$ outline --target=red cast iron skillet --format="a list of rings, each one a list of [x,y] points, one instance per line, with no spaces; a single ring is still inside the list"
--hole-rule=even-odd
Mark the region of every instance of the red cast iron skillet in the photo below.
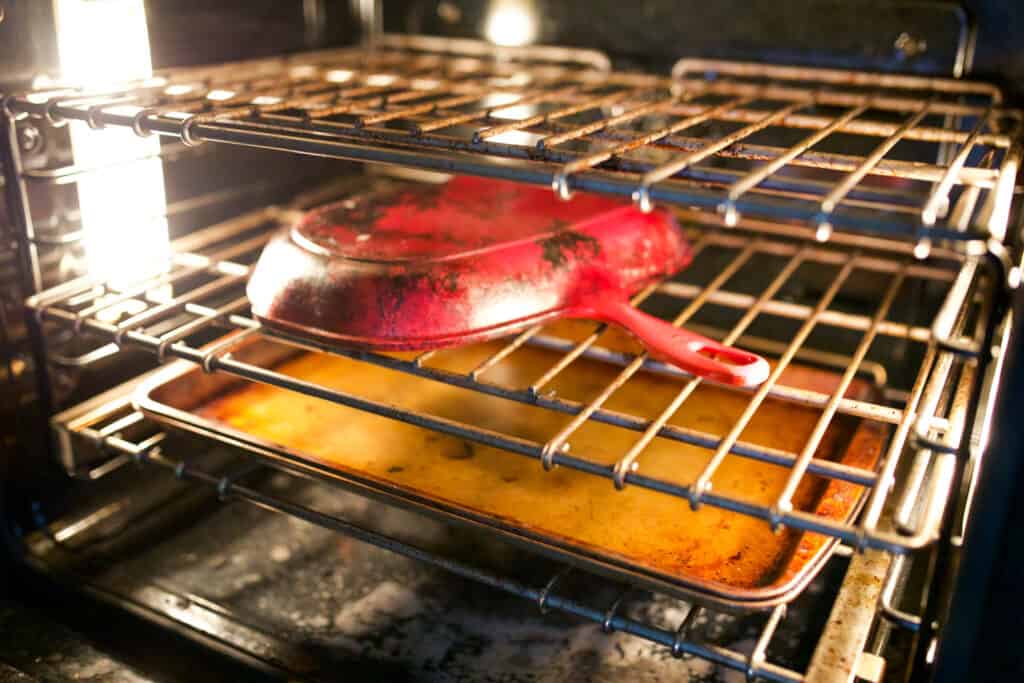
[[[266,325],[297,335],[346,346],[384,350],[431,349],[496,338],[530,325],[559,318],[586,318],[620,324],[641,340],[652,354],[698,376],[733,385],[757,385],[768,376],[768,363],[757,355],[723,345],[644,313],[629,305],[630,294],[689,265],[690,248],[673,217],[665,212],[644,213],[615,199],[579,193],[570,201],[562,201],[545,188],[472,177],[457,177],[442,185],[411,184],[387,191],[357,196],[310,212],[294,226],[274,237],[261,255],[247,288],[254,315]]]

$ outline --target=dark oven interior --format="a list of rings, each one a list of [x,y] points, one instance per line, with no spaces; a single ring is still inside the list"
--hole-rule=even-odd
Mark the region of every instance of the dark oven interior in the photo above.
[[[316,680],[770,680],[775,681],[986,680],[1021,664],[1001,633],[1019,603],[1005,592],[1021,559],[1012,537],[1017,456],[1014,309],[1021,259],[1017,178],[1021,152],[1024,7],[996,2],[871,1],[567,3],[527,0],[245,2],[15,0],[0,4],[3,183],[0,260],[0,521],[4,537],[0,625],[19,635],[0,650],[0,664],[44,678],[71,676],[90,660],[42,657],[52,645],[6,606],[28,602],[87,635],[128,668],[157,680],[266,676]],[[633,303],[647,312],[767,356],[778,370],[757,390],[711,389],[596,324],[532,328],[491,344],[416,356],[324,346],[267,329],[250,314],[245,285],[267,239],[309,209],[375,188],[441,182],[447,172],[546,186],[563,198],[589,191],[671,210],[700,256],[686,270],[637,294]],[[429,498],[416,485],[449,480],[485,457],[534,471],[555,508],[571,482],[600,480],[597,516],[627,539],[658,533],[657,520],[628,512],[643,495],[669,501],[697,525],[718,517],[760,539],[807,539],[825,549],[805,581],[753,600],[699,590],[542,536],[543,528],[483,519],[451,498]],[[241,388],[256,396],[286,396],[331,421],[309,424],[304,447],[399,456],[392,475],[456,444],[439,471],[399,485],[326,466],[267,434],[258,440],[197,417],[199,397]],[[870,464],[820,457],[826,436],[845,425],[869,425],[882,435]],[[146,27],[153,77],[96,43]],[[798,485],[850,495],[848,516],[792,505]],[[152,645],[166,630],[188,639],[205,672],[190,671]],[[777,446],[794,422],[770,423],[776,405],[806,416],[808,428],[797,445]],[[700,421],[698,404],[718,391],[736,408],[727,419]],[[779,490],[760,498],[742,481],[745,466],[769,473]],[[521,475],[482,470],[472,481],[499,496]],[[684,476],[655,464],[674,449],[699,464]],[[162,242],[168,266],[124,284]],[[301,353],[331,371],[306,377],[283,360]],[[803,386],[782,371],[789,364],[826,381]],[[114,17],[87,30],[89,10]],[[85,86],[61,83],[60,73],[77,73]],[[104,68],[129,84],[103,83]]]

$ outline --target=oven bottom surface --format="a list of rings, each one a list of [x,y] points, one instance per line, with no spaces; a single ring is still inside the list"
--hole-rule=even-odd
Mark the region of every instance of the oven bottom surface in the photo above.
[[[96,555],[55,542],[62,533],[27,538],[31,556],[65,582],[79,582],[86,590],[221,649],[255,667],[303,680],[527,681],[741,681],[743,674],[688,655],[676,660],[665,647],[623,633],[604,634],[601,625],[553,612],[541,615],[536,604],[302,521],[242,503],[193,500],[187,506],[204,512],[196,521],[151,532],[149,541]],[[279,473],[258,482],[268,492],[354,520],[373,519],[376,526],[400,536],[412,536],[456,557],[543,583],[554,571],[552,563],[400,510]],[[847,561],[837,557],[789,610],[767,653],[774,662],[804,671],[831,604],[830,595],[841,580]],[[703,612],[694,625],[695,638],[743,652],[753,650],[762,618]],[[621,613],[653,625],[675,630],[689,607],[685,602],[636,590],[622,602]],[[600,580],[579,576],[560,583],[560,590],[599,606],[613,604],[621,588]],[[145,473],[184,486],[162,473]]]
[[[5,586],[0,605],[0,683],[43,683],[78,680],[94,683],[150,683],[187,680],[196,683],[245,680],[253,683],[274,680],[198,645],[168,634],[162,629],[109,606],[104,606],[66,590],[54,591],[52,584],[43,585],[38,581],[20,581]]]

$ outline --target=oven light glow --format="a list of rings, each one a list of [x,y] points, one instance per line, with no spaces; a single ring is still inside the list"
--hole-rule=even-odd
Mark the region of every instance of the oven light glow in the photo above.
[[[491,114],[495,118],[506,120],[521,120],[537,114],[538,110],[537,105],[524,104],[526,105],[514,105],[498,108]]]
[[[365,81],[368,86],[381,87],[389,86],[396,81],[396,76],[392,74],[371,74],[366,77]]]
[[[193,91],[194,85],[182,84],[168,86],[164,91],[164,93],[171,96],[178,96],[187,94]]]
[[[312,65],[296,65],[290,69],[290,76],[294,79],[307,79],[315,77],[318,70],[316,66]]]
[[[519,87],[527,85],[531,82],[532,78],[530,73],[520,71],[503,78],[495,79],[494,82],[496,86]]]
[[[329,70],[325,77],[326,80],[333,83],[341,83],[346,82],[351,79],[354,74],[352,71],[341,69]]]
[[[440,87],[440,82],[435,79],[415,78],[410,82],[410,86],[414,89],[421,90],[432,90]]]
[[[47,91],[29,93],[26,97],[28,101],[35,104],[39,104],[47,102],[50,98],[60,94],[68,92],[67,90],[53,90]]]
[[[86,267],[91,276],[115,289],[123,289],[167,270],[170,254],[163,172],[157,137],[141,138],[128,129],[93,130],[80,122],[73,122],[69,128],[75,162],[78,166],[101,169],[80,176],[78,186]],[[56,0],[54,5],[62,80],[90,88],[102,88],[125,80],[142,80],[158,86],[164,83],[162,79],[153,79],[145,12],[144,0]]]
[[[535,40],[538,28],[536,11],[531,2],[524,0],[495,0],[492,4],[486,22],[484,31],[487,38],[492,42],[498,45],[509,46],[520,46],[528,44]]]
[[[514,93],[498,92],[489,95],[483,100],[483,105],[491,109],[498,109],[517,101],[517,100],[522,99],[522,96]]]
[[[535,147],[539,140],[543,139],[543,136],[538,135],[522,131],[511,130],[488,138],[488,142],[499,144],[513,145],[531,148]]]
[[[213,89],[207,93],[206,98],[215,101],[225,101],[235,96],[235,92],[233,91],[217,89]]]
[[[41,90],[45,88],[51,88],[60,84],[47,74],[41,74],[34,77],[31,84],[31,88],[34,90]]]

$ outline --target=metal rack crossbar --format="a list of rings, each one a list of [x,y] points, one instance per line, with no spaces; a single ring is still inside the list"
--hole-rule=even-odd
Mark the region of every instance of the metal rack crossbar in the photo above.
[[[712,303],[742,314],[732,329],[714,333],[733,342],[757,344],[759,338],[745,335],[749,325],[766,319],[803,321],[799,332],[781,345],[767,347],[780,354],[771,380],[755,390],[726,388],[747,395],[745,411],[725,434],[678,426],[669,420],[682,410],[698,381],[676,369],[602,345],[603,325],[580,342],[535,327],[511,339],[472,369],[457,372],[431,363],[432,351],[413,357],[323,347],[274,334],[248,316],[243,286],[251,264],[274,226],[288,221],[293,211],[271,207],[233,220],[186,238],[195,252],[178,251],[168,272],[131,290],[114,293],[83,277],[31,298],[28,303],[41,321],[52,321],[108,343],[145,348],[161,358],[179,357],[216,371],[288,389],[400,421],[460,437],[608,479],[618,487],[634,485],[779,524],[836,537],[856,547],[904,552],[933,542],[951,492],[953,466],[966,418],[968,393],[950,389],[972,359],[929,343],[931,331],[909,319],[889,319],[895,294],[916,282],[947,292],[943,309],[955,311],[949,330],[953,340],[979,342],[986,332],[986,280],[980,269],[972,268],[970,287],[954,286],[967,264],[956,260],[918,262],[906,253],[852,250],[807,241],[778,239],[762,232],[745,238],[736,232],[693,226],[694,250],[725,255],[724,265],[709,282],[689,278],[689,272],[637,294],[634,303],[656,293],[683,308],[674,320],[684,322]],[[318,352],[338,354],[365,363],[574,416],[567,427],[544,444],[466,422],[376,401],[353,390],[333,389],[302,381],[233,357],[230,351],[243,337],[258,335]],[[855,399],[843,395],[852,378],[863,371],[884,378],[886,367],[868,369],[867,354],[874,341],[882,337],[920,347],[923,357],[902,408],[876,399]],[[813,457],[824,430],[840,414],[895,426],[878,472]],[[857,336],[856,351],[841,360],[842,384],[829,394],[786,385],[779,377],[792,360],[814,355],[806,340],[815,329],[832,329]],[[817,427],[804,448],[792,453],[740,438],[763,401],[769,399],[795,402],[821,411]],[[726,454],[749,458],[789,468],[789,486],[774,504],[761,506],[707,487]],[[832,520],[787,506],[793,487],[806,475],[854,483],[868,490],[867,512],[860,523]],[[642,473],[643,451],[654,437],[694,445],[714,453],[696,482],[672,481]],[[639,371],[664,373],[682,380],[679,394],[658,414],[640,414],[604,406],[609,397]],[[587,419],[638,433],[640,438],[612,467],[563,447]],[[583,402],[549,392],[548,383],[579,357],[625,366],[620,374],[592,399]],[[525,388],[488,378],[492,369],[527,344],[561,351],[547,372]],[[852,313],[836,305],[836,295],[856,272],[888,280],[887,293],[873,313]],[[775,298],[784,284],[803,265],[826,269],[831,280],[816,304],[798,305]],[[894,487],[895,474],[911,437],[944,443],[918,465],[926,475]],[[893,497],[929,500],[926,512],[899,530],[882,517],[882,506]],[[731,289],[734,274],[769,276],[769,284],[752,297]],[[189,342],[195,336],[226,331],[236,332],[207,347]],[[116,310],[128,300],[146,304],[119,317]],[[151,292],[173,287],[173,297],[148,299]],[[330,471],[314,468],[320,476],[336,482]],[[308,471],[310,462],[291,463]]]
[[[575,189],[631,196],[644,209],[661,202],[719,212],[729,227],[743,216],[803,222],[824,242],[838,229],[921,240],[923,252],[936,240],[1003,240],[1014,200],[1016,177],[1022,157],[1020,112],[1003,107],[997,88],[967,81],[683,59],[670,77],[616,72],[591,53],[553,48],[500,49],[477,44],[453,47],[425,38],[384,36],[371,48],[344,49],[234,65],[163,72],[154,78],[93,91],[64,86],[7,96],[2,103],[9,116],[41,116],[53,122],[83,121],[94,127],[129,127],[140,135],[172,135],[191,145],[209,141],[503,178],[549,186],[566,199]],[[770,141],[795,137],[788,147]]]
[[[701,618],[714,619],[716,609],[699,604],[681,603],[685,613],[675,630],[671,630],[627,616],[623,607],[629,588],[624,588],[608,606],[595,606],[563,591],[580,569],[564,567],[554,572],[547,581],[532,584],[496,573],[383,534],[374,529],[281,497],[248,482],[255,481],[266,468],[251,463],[226,474],[211,472],[201,466],[198,459],[181,457],[168,446],[165,433],[133,409],[127,397],[110,401],[80,417],[54,422],[63,438],[80,440],[102,450],[110,459],[79,475],[93,481],[131,463],[169,471],[177,478],[214,489],[222,502],[239,501],[270,511],[297,518],[533,602],[541,613],[556,610],[599,624],[605,633],[622,632],[662,645],[675,657],[695,656],[747,674],[750,678],[790,683],[804,681],[804,674],[770,661],[767,652],[779,625],[786,616],[786,607],[780,604],[760,619],[754,647],[745,652],[696,636],[692,628]],[[70,440],[65,448],[74,449],[77,445]]]

